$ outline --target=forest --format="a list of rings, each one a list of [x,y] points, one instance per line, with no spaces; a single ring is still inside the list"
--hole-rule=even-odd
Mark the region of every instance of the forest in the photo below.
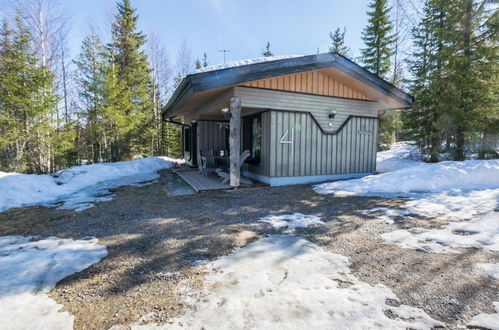
[[[179,126],[162,122],[161,110],[182,78],[196,69],[210,65],[207,52],[195,58],[185,43],[178,49],[174,63],[170,63],[168,53],[156,34],[146,35],[137,28],[139,16],[130,0],[118,0],[110,24],[108,37],[91,28],[83,40],[76,58],[67,57],[69,25],[65,16],[50,0],[8,1],[9,15],[5,15],[0,28],[0,170],[8,172],[51,173],[74,165],[119,161],[156,155],[181,156],[181,131]],[[412,94],[416,100],[411,108],[387,112],[380,117],[380,149],[397,140],[413,140],[429,161],[497,158],[499,130],[498,68],[499,24],[498,1],[482,0],[415,0],[411,1],[389,0],[372,0],[367,9],[368,21],[362,33],[363,47],[355,59],[345,39],[346,27],[334,27],[329,34],[331,44],[329,50],[349,57],[373,73]],[[264,41],[262,56],[273,56],[270,41]]]

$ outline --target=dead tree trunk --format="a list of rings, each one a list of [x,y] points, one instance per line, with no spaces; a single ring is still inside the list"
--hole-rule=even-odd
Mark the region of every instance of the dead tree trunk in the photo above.
[[[229,137],[230,159],[230,187],[238,187],[240,184],[240,171],[239,160],[241,152],[240,141],[241,119],[241,100],[237,98],[231,98],[230,103],[230,112],[231,116],[230,121],[230,133]]]

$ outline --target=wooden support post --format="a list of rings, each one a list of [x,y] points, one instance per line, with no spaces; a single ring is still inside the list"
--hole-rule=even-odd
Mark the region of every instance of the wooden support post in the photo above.
[[[241,140],[240,136],[241,124],[241,100],[233,97],[230,101],[230,133],[229,137],[230,159],[230,187],[238,187],[240,184],[240,169],[239,162],[241,151]]]

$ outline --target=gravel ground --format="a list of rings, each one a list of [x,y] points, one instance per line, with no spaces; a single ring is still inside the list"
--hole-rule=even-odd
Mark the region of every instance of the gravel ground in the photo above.
[[[99,239],[99,243],[108,246],[109,255],[100,262],[59,282],[49,295],[75,316],[75,329],[107,329],[111,326],[145,322],[166,323],[187,308],[180,299],[181,292],[187,288],[195,290],[203,285],[203,274],[200,267],[195,266],[198,260],[213,260],[274,231],[269,225],[256,221],[261,217],[271,214],[298,212],[321,217],[325,226],[305,229],[297,229],[297,233],[330,251],[350,258],[352,273],[360,279],[371,284],[382,283],[394,291],[401,303],[422,308],[434,318],[447,323],[449,328],[463,327],[469,319],[480,312],[493,313],[492,301],[497,300],[499,289],[497,282],[475,272],[474,265],[480,262],[499,262],[498,254],[472,248],[460,254],[437,254],[408,250],[384,244],[380,237],[381,233],[401,228],[440,226],[446,222],[442,219],[399,218],[394,224],[387,224],[375,216],[365,214],[365,210],[381,206],[396,207],[401,204],[400,200],[362,197],[339,197],[315,194],[310,185],[242,189],[234,191],[178,196],[171,191],[190,191],[179,183],[171,186],[172,173],[168,170],[161,172],[163,178],[150,185],[139,187],[123,187],[115,190],[116,198],[79,213],[52,208],[32,207],[9,210],[0,214],[0,235],[35,235],[80,238],[93,235]]]

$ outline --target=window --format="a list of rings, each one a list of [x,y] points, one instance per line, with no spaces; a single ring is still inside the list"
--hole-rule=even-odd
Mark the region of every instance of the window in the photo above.
[[[262,118],[261,114],[254,115],[243,117],[243,150],[250,150],[250,156],[247,160],[247,162],[253,164],[260,165],[261,159],[262,132]]]

